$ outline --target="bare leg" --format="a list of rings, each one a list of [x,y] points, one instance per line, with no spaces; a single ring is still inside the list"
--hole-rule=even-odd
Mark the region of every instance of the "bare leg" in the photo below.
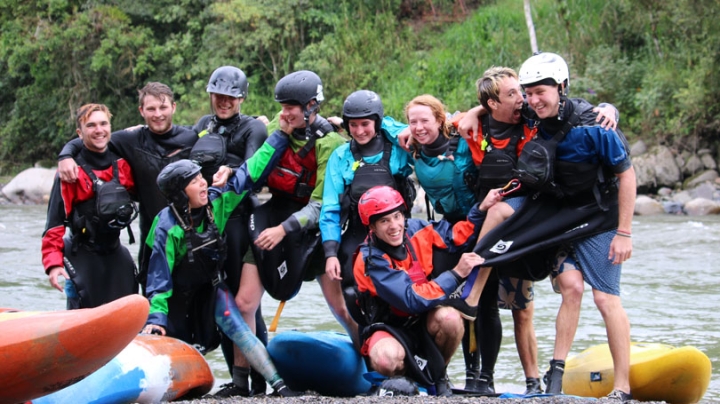
[[[534,302],[529,302],[527,306],[524,310],[512,310],[514,325],[514,331],[517,350],[526,378],[539,378],[539,373],[537,359],[537,342],[533,324]]]
[[[249,263],[244,263],[242,271],[240,284],[238,292],[235,297],[235,301],[239,309],[243,319],[253,334],[256,332],[256,313],[260,304],[264,290],[259,275],[257,266]],[[251,366],[238,347],[234,345],[234,365],[241,367]]]
[[[621,299],[619,296],[612,295],[595,290],[593,290],[594,300],[605,322],[609,346],[613,360],[614,370],[614,389],[618,389],[628,393],[630,392],[629,378],[630,360],[630,325],[626,312],[622,306]]]
[[[342,291],[340,282],[331,280],[325,273],[316,278],[327,303],[332,313],[336,319],[343,327],[351,338],[356,349],[360,350],[359,340],[358,325],[352,318],[346,307]]]
[[[404,374],[405,369],[404,365],[405,351],[402,345],[394,338],[387,337],[379,340],[373,345],[368,354],[372,368],[382,375],[390,377]]]
[[[567,270],[559,275],[556,280],[558,283],[562,297],[562,301],[556,321],[556,338],[553,359],[565,360],[571,348],[578,325],[584,284],[583,278],[581,272],[577,270]]]
[[[432,336],[440,351],[445,359],[445,364],[447,365],[460,344],[464,331],[464,327],[462,318],[457,310],[447,307],[438,307],[429,313],[427,319],[427,325],[428,333]]]

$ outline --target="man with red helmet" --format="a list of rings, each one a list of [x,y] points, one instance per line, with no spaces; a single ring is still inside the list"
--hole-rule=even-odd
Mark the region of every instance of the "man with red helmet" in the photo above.
[[[437,274],[433,272],[433,250],[463,250],[474,243],[488,208],[501,199],[497,190],[492,190],[481,204],[476,204],[471,210],[466,220],[452,224],[446,221],[432,222],[405,217],[406,205],[399,192],[388,186],[376,186],[365,192],[357,203],[361,222],[370,229],[368,236],[356,253],[353,270],[356,286],[357,298],[347,303],[361,330],[362,354],[369,357],[371,366],[385,376],[407,375],[437,395],[450,395],[446,373],[446,367],[461,341],[464,331],[462,318],[474,318],[478,306],[470,306],[461,298],[464,281],[473,268],[483,263],[483,259],[475,253],[465,253],[453,269]]]

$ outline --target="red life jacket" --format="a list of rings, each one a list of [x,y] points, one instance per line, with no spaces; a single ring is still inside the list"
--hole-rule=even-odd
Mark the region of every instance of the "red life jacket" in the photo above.
[[[300,149],[296,154],[291,148],[287,148],[281,157],[278,165],[274,167],[268,178],[267,184],[272,195],[288,198],[299,202],[303,204],[307,204],[314,189],[316,183],[317,165],[316,151],[313,146],[302,158],[300,154],[305,148]]]

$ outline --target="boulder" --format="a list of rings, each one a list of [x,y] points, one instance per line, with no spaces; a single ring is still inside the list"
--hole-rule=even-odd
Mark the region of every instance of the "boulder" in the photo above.
[[[634,157],[632,161],[635,171],[637,188],[639,193],[651,192],[657,188],[657,183],[655,178],[654,161],[653,157],[646,153],[637,157]]]
[[[683,187],[685,189],[690,189],[695,187],[705,182],[714,183],[719,176],[718,172],[714,170],[706,170],[686,180]]]
[[[684,210],[687,215],[692,216],[699,216],[713,214],[720,214],[720,203],[707,199],[701,198],[697,198],[692,200],[684,205]]]
[[[666,186],[673,187],[678,182],[682,181],[682,175],[671,150],[664,146],[659,146],[652,148],[651,153],[655,155],[655,175],[658,186]]]
[[[653,215],[664,214],[665,210],[661,203],[645,195],[640,195],[636,198],[635,205],[634,214],[641,216]]]
[[[674,202],[679,203],[683,205],[692,200],[693,198],[690,194],[690,192],[686,190],[683,190],[671,196],[671,201]]]
[[[711,170],[715,170],[717,167],[717,163],[709,152],[704,154],[700,155],[700,159],[702,163],[705,168]]]
[[[10,181],[7,185],[2,188],[2,194],[9,200],[14,203],[37,204],[47,203],[54,182],[56,170],[37,167],[32,167],[21,172]]]
[[[692,154],[686,161],[682,167],[682,171],[684,176],[690,176],[694,175],[704,169],[703,163],[698,155]]]
[[[641,140],[639,140],[633,144],[630,149],[630,155],[634,157],[634,156],[638,156],[642,154],[647,152],[647,147],[645,143]]]

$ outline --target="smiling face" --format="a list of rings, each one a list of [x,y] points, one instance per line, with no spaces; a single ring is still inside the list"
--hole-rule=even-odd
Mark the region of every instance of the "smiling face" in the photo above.
[[[523,101],[522,91],[518,81],[515,77],[507,77],[502,79],[498,84],[499,93],[498,94],[498,100],[489,99],[488,103],[492,117],[497,121],[509,124],[517,124],[521,122],[521,111],[524,100]]]
[[[528,104],[535,112],[540,119],[544,119],[557,116],[559,112],[559,108],[560,94],[556,85],[536,85],[538,86],[526,87],[525,92]]]
[[[432,110],[429,106],[423,105],[411,105],[407,111],[407,115],[410,131],[413,138],[419,143],[425,145],[432,144],[438,137],[440,133],[440,124]]]
[[[375,125],[375,120],[368,118],[360,118],[356,119],[349,119],[348,124],[348,129],[353,139],[360,145],[364,145],[368,143],[376,136]]]
[[[80,124],[80,128],[76,129],[77,134],[82,140],[85,147],[89,150],[95,152],[103,152],[107,149],[107,145],[111,137],[111,126],[109,116],[103,111],[96,110],[90,113],[90,115]]]
[[[397,247],[403,244],[405,224],[405,217],[401,210],[396,210],[396,211],[380,217],[370,224],[370,230],[381,240],[391,246]]]
[[[281,103],[282,110],[280,118],[286,120],[292,129],[303,128],[306,126],[303,110],[301,105],[293,104]]]
[[[237,98],[221,94],[211,93],[210,95],[212,108],[216,116],[220,119],[229,119],[240,112],[240,105],[244,100],[244,98]]]
[[[171,130],[172,126],[172,118],[176,108],[176,104],[168,97],[158,97],[151,95],[146,95],[143,99],[143,104],[139,107],[139,111],[150,131],[156,134],[164,134]]]
[[[208,202],[208,186],[206,180],[199,173],[185,188],[185,192],[188,197],[188,202],[191,209],[199,208],[205,206]]]

